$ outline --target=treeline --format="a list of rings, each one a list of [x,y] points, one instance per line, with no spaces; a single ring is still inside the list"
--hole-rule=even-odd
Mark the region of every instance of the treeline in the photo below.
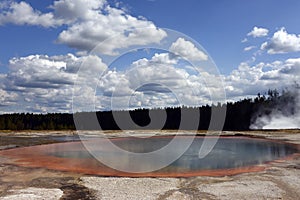
[[[272,108],[276,107],[283,102],[297,102],[296,98],[291,92],[284,92],[280,95],[276,90],[269,90],[267,94],[263,95],[258,94],[258,96],[254,99],[245,99],[235,102],[229,102],[226,104],[221,104],[209,106],[208,105],[199,107],[180,107],[160,109],[153,109],[151,115],[159,117],[164,111],[166,114],[166,119],[162,129],[179,129],[182,115],[182,111],[192,114],[195,113],[200,114],[200,120],[198,126],[198,130],[208,130],[213,109],[218,110],[226,109],[226,117],[223,130],[248,130],[252,122],[263,115],[267,115],[271,113]],[[102,130],[136,129],[139,127],[129,123],[123,123],[122,127],[120,128],[114,118],[114,114],[122,118],[127,113],[124,111],[102,111],[100,112],[96,112],[96,118],[95,113],[87,112],[82,112],[73,114],[61,113],[37,114],[26,113],[16,114],[6,114],[0,115],[0,130],[70,130],[81,129],[85,130],[90,129],[96,130],[100,128],[94,124],[99,124]],[[162,128],[153,126],[147,127],[150,122],[149,113],[149,109],[139,109],[135,110],[129,111],[131,118],[137,125],[151,129],[160,129]],[[195,126],[186,126],[182,129],[195,129]],[[74,119],[80,122],[75,128]],[[97,123],[90,122],[93,119],[97,119]]]
[[[22,113],[17,113],[15,114],[6,114],[0,115],[0,129],[3,130],[71,130],[75,129],[75,126],[73,120],[73,114],[57,113],[42,114]]]

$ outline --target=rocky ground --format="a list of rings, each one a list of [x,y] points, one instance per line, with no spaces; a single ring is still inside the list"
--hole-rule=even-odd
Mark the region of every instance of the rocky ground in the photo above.
[[[68,199],[81,199],[83,200],[94,199],[157,199],[161,200],[168,199],[178,199],[182,200],[187,199],[288,199],[295,200],[300,199],[300,157],[298,156],[291,160],[273,163],[265,170],[260,172],[239,174],[234,176],[216,177],[167,178],[131,178],[99,177],[86,175],[55,171],[37,168],[26,168],[13,165],[8,163],[4,158],[0,158],[0,199],[18,200],[43,199],[59,199],[63,200]],[[0,149],[3,149],[42,144],[74,140],[78,139],[71,130],[68,132],[4,132],[0,133]],[[224,132],[221,134],[230,135],[239,135],[241,134],[261,136],[268,138],[287,141],[296,144],[300,144],[300,131],[294,130],[295,131],[233,132]],[[122,134],[115,132],[111,135],[117,137]],[[159,134],[166,134],[166,132],[162,132]]]

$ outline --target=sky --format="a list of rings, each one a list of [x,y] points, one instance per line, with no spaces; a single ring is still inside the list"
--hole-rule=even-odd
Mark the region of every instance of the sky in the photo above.
[[[40,1],[32,0],[25,1],[2,0],[0,4],[0,113],[23,112],[69,112],[85,110],[100,110],[187,105],[192,106],[210,104],[219,101],[232,101],[255,96],[270,89],[282,90],[290,87],[300,79],[300,33],[299,18],[300,0],[254,0],[250,1],[230,0],[189,0],[185,1],[179,0],[47,0]]]

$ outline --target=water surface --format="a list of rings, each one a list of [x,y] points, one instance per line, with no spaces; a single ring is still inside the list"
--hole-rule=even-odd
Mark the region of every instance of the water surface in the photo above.
[[[177,176],[202,175],[202,172],[209,172],[209,174],[226,170],[249,169],[258,165],[266,163],[274,160],[283,159],[298,152],[296,146],[281,142],[262,139],[243,137],[220,137],[212,151],[204,158],[199,159],[199,151],[203,141],[204,137],[196,136],[192,144],[183,155],[170,165],[154,172],[139,175],[144,176]],[[138,176],[138,174],[131,174],[119,172],[104,165],[92,156],[99,154],[112,159],[117,163],[121,165],[138,165],[148,167],[156,164],[151,160],[146,163],[133,163],[130,157],[123,158],[119,152],[107,151],[101,147],[101,142],[97,141],[89,141],[96,146],[91,155],[80,142],[71,142],[37,146],[10,150],[0,152],[0,155],[9,156],[15,158],[19,164],[26,166],[37,167],[45,167],[50,169],[54,169],[79,172],[89,174],[93,174],[119,176]],[[138,153],[145,153],[154,151],[162,148],[170,142],[173,137],[134,138],[119,138],[111,140],[114,144],[127,151]],[[179,138],[184,143],[188,136],[183,136]],[[177,147],[180,148],[180,142]]]

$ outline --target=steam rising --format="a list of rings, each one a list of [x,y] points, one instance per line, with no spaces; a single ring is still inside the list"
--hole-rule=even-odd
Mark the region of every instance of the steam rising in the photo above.
[[[300,85],[296,84],[291,90],[285,92],[280,96],[275,98],[271,98],[269,103],[266,105],[262,105],[259,109],[255,116],[252,118],[253,122],[249,129],[300,129]]]

